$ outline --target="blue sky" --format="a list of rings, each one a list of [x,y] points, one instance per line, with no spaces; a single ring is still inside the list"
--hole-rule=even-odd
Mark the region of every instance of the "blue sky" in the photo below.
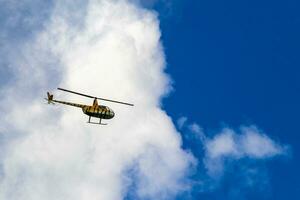
[[[292,155],[287,159],[274,159],[260,165],[267,169],[270,181],[268,191],[259,190],[260,183],[254,187],[244,189],[243,198],[239,197],[236,199],[285,199],[288,193],[290,199],[299,199],[299,141],[300,83],[299,52],[300,16],[298,9],[300,5],[299,1],[290,0],[286,1],[230,1],[214,0],[212,1],[175,1],[170,12],[160,2],[156,5],[161,21],[162,37],[168,64],[167,72],[171,74],[174,81],[175,90],[169,97],[164,100],[164,106],[169,114],[176,119],[182,116],[187,116],[191,122],[197,122],[206,130],[213,134],[225,125],[236,128],[243,124],[255,124],[274,138],[292,146]],[[236,177],[232,180],[225,180],[216,191],[204,193],[195,191],[192,195],[195,199],[207,198],[212,199],[232,199],[229,192],[238,185],[242,178]],[[195,153],[199,150],[197,145],[190,147],[190,143],[195,142],[187,140],[184,145]]]
[[[87,1],[81,0],[57,2],[31,1],[0,1],[0,54],[0,93],[3,97],[0,102],[0,199],[9,200],[55,199],[64,198],[77,200],[88,199],[126,200],[137,199],[187,200],[202,199],[299,199],[299,142],[300,82],[299,55],[300,15],[298,11],[300,4],[296,1],[233,1],[169,0]],[[77,110],[60,106],[47,107],[41,100],[46,91],[53,92],[55,98],[92,103],[88,100],[65,95],[55,91],[56,87],[64,87],[90,94],[100,94],[104,97],[133,102],[136,106],[130,109],[107,103],[114,109],[116,116],[106,127],[89,126],[85,122],[87,117]]]

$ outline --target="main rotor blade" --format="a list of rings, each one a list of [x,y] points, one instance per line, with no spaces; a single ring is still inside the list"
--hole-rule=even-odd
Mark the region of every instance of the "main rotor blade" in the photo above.
[[[101,98],[88,95],[80,93],[65,89],[61,88],[56,88],[59,90],[60,90],[71,93],[83,96],[90,98],[94,98],[92,99],[96,98],[97,99],[106,101],[116,103],[127,105],[131,106],[135,106],[134,105],[129,103],[118,101],[113,100],[109,99]]]
[[[97,99],[106,101],[116,103],[127,105],[132,106],[134,106],[134,104],[132,104],[124,102],[117,101],[113,100],[107,99],[96,97]]]
[[[83,96],[90,98],[94,98],[92,99],[97,98],[89,95],[88,95],[80,93],[65,89],[61,88],[56,88],[59,90],[60,90],[71,93]]]

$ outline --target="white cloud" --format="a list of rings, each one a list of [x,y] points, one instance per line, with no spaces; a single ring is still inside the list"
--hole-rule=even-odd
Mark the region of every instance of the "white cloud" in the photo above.
[[[200,141],[200,142],[204,143],[206,139],[206,137],[203,130],[201,126],[196,123],[193,123],[188,125],[188,129],[193,133],[195,134],[197,140],[198,138]]]
[[[237,160],[242,158],[261,159],[265,159],[280,155],[287,154],[287,146],[283,146],[277,143],[271,139],[266,135],[256,128],[257,127],[251,126],[253,127],[241,127],[241,134],[237,134],[234,130],[227,128],[223,129],[222,132],[214,136],[212,139],[208,139],[204,144],[205,148],[205,152],[204,163],[206,168],[211,176],[219,176],[223,174],[224,166],[224,159]]]
[[[238,147],[234,139],[234,135],[235,137],[233,130],[228,129],[224,129],[222,133],[217,135],[212,139],[207,141],[206,145],[205,143],[207,153],[211,158],[215,158],[223,156],[236,156],[239,154]]]
[[[1,148],[0,163],[2,174],[0,185],[0,199],[8,200],[63,199],[104,199],[109,200],[122,199],[126,194],[129,182],[124,173],[134,165],[137,166],[138,187],[137,194],[145,198],[161,199],[170,197],[187,188],[182,181],[190,165],[194,161],[193,157],[181,149],[181,139],[169,117],[159,106],[161,97],[166,95],[171,87],[168,77],[164,72],[165,62],[160,40],[159,23],[155,14],[125,1],[92,1],[85,5],[80,1],[71,1],[57,2],[50,18],[45,24],[46,28],[34,37],[18,47],[19,54],[10,55],[10,64],[14,78],[13,82],[0,91],[2,95],[0,111],[2,117],[0,127],[2,138],[8,138]],[[87,117],[79,109],[60,106],[47,106],[41,101],[46,91],[57,86],[64,87],[86,93],[135,103],[133,108],[107,103],[116,112],[116,117],[105,128],[86,124]],[[55,97],[91,104],[91,100],[54,91]]]
[[[193,123],[189,125],[189,128],[192,132],[200,134],[202,132],[202,128],[196,123]]]
[[[185,116],[181,117],[177,120],[177,125],[179,129],[182,129],[186,123],[187,121],[187,117],[183,117]]]
[[[265,134],[260,132],[257,128],[253,127],[243,127],[242,129],[243,137],[242,137],[240,142],[243,149],[244,154],[245,154],[250,157],[257,158],[262,158],[273,157],[273,156],[282,154],[286,153],[287,147],[281,146],[275,142],[266,135]]]

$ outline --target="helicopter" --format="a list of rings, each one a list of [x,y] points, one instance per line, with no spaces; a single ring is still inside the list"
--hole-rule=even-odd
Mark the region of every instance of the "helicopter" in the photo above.
[[[93,101],[93,105],[88,105],[80,104],[69,102],[57,100],[54,99],[54,95],[47,92],[47,98],[44,99],[47,100],[48,104],[53,104],[58,103],[67,105],[81,108],[84,114],[88,115],[89,117],[88,121],[87,123],[103,125],[108,125],[104,123],[101,123],[102,119],[112,119],[115,115],[115,114],[112,109],[107,106],[101,105],[98,104],[98,100],[101,100],[110,102],[117,103],[129,106],[134,106],[133,104],[119,101],[97,97],[92,96],[77,92],[61,88],[56,88],[59,90],[86,97],[94,99]],[[91,122],[91,117],[98,118],[100,118],[99,123]]]

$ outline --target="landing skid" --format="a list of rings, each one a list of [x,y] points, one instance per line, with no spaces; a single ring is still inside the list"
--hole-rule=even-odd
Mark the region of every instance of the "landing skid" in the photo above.
[[[103,125],[108,125],[103,123],[90,122],[86,122],[90,124]]]
[[[102,118],[101,117],[99,123],[93,122],[91,122],[91,117],[90,115],[88,122],[87,123],[101,125],[108,125],[104,123],[101,123]]]

